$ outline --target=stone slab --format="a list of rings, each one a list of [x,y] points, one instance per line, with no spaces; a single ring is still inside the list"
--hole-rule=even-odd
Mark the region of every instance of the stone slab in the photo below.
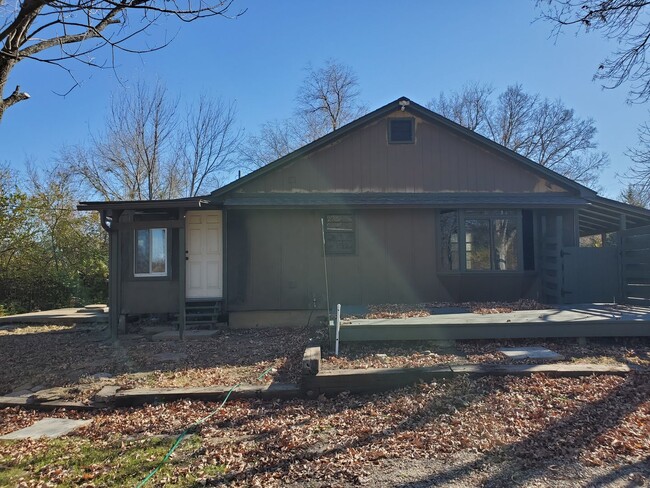
[[[0,437],[1,440],[31,439],[44,437],[49,438],[57,438],[66,435],[83,426],[90,424],[92,420],[79,420],[55,418],[46,418],[36,422],[32,426],[18,430],[6,435]]]
[[[498,351],[506,356],[513,359],[541,359],[560,360],[565,358],[563,356],[549,349],[541,347],[514,347],[512,348],[502,348]]]
[[[221,332],[217,330],[188,330],[184,332],[184,340],[201,340],[212,337],[217,336]],[[159,341],[180,340],[180,335],[178,331],[165,331],[151,336],[151,341]]]

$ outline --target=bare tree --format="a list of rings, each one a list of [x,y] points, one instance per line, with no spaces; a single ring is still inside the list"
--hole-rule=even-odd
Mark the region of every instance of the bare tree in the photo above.
[[[146,200],[179,196],[180,190],[175,179],[177,173],[176,158],[169,154],[175,150],[173,137],[176,133],[177,101],[170,99],[165,88],[158,84],[152,89],[141,83],[132,92],[121,96],[113,95],[104,133],[92,135],[90,147],[79,146],[64,150],[61,158],[96,192],[105,199]]]
[[[182,169],[184,174],[185,196],[197,196],[203,191],[212,190],[220,186],[223,178],[230,174],[235,164],[235,156],[238,148],[241,132],[235,125],[236,111],[234,103],[226,103],[221,100],[213,101],[202,95],[196,105],[191,107],[180,142],[182,157]]]
[[[593,79],[603,80],[606,88],[615,88],[629,80],[633,85],[629,92],[629,101],[647,102],[650,97],[650,64],[646,58],[650,37],[650,2],[643,0],[537,0],[542,10],[542,18],[554,23],[554,32],[556,36],[563,28],[575,26],[588,33],[599,32],[603,37],[616,43],[617,47],[598,67]]]
[[[297,104],[296,115],[303,128],[302,137],[304,143],[310,142],[334,130],[364,114],[367,110],[359,101],[360,91],[357,77],[351,67],[332,59],[328,59],[324,66],[317,69],[310,65],[306,67],[306,75],[299,89],[296,100]]]
[[[593,120],[579,118],[559,100],[542,99],[539,95],[526,93],[520,85],[510,86],[494,99],[491,86],[474,84],[468,85],[459,92],[448,95],[442,94],[428,104],[430,108],[453,120],[538,163],[585,185],[591,186],[596,185],[600,171],[608,162],[607,154],[598,151],[595,140],[596,128]]]
[[[323,67],[315,69],[310,64],[305,68],[306,74],[299,88],[296,100],[296,107],[293,118],[270,121],[262,124],[258,133],[249,136],[240,148],[240,165],[246,170],[254,170],[284,156],[294,150],[319,138],[366,113],[368,109],[359,101],[360,93],[357,77],[350,67],[332,59],[328,59]]]
[[[245,169],[251,171],[268,164],[288,154],[300,146],[302,139],[299,135],[299,130],[293,120],[289,119],[275,120],[264,123],[261,127],[259,133],[249,136],[239,149],[239,164]]]
[[[480,132],[486,129],[485,125],[486,115],[485,111],[490,105],[489,100],[494,91],[490,85],[475,83],[468,83],[460,91],[447,94],[443,92],[439,94],[438,98],[429,102],[429,107],[435,107],[436,111],[447,118],[455,121],[471,130]]]
[[[645,207],[650,205],[650,124],[646,122],[638,130],[638,145],[633,148],[629,148],[626,154],[629,156],[633,163],[631,167],[624,176],[629,182],[628,186],[620,196],[628,203]]]
[[[167,90],[159,84],[152,88],[139,83],[133,92],[114,97],[105,130],[99,134],[92,135],[90,144],[63,149],[59,158],[60,164],[79,176],[83,183],[102,198],[109,200],[146,200],[196,196],[210,184],[218,185],[220,178],[231,169],[240,131],[235,128],[235,106],[221,101],[213,102],[204,97],[190,110],[182,123],[179,115],[178,100],[168,94]]]
[[[18,0],[14,3],[0,4],[0,121],[6,109],[19,102],[28,99],[29,95],[18,86],[9,94],[5,95],[6,85],[13,68],[23,60],[33,60],[62,68],[72,76],[73,87],[77,85],[68,61],[77,61],[92,67],[114,66],[115,52],[143,53],[157,50],[168,44],[169,40],[163,38],[159,43],[142,48],[135,42],[143,33],[162,23],[165,18],[176,18],[184,22],[191,22],[201,18],[217,16],[229,17],[233,0],[203,0],[196,2],[189,0],[176,0],[172,2],[149,0],[78,0],[74,1],[58,0]],[[98,52],[107,48],[106,57],[109,61],[103,62],[97,58]]]

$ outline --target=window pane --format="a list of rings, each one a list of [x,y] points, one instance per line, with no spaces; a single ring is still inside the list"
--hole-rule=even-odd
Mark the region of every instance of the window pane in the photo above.
[[[442,265],[441,269],[445,271],[459,270],[459,252],[458,229],[458,213],[455,211],[442,211],[440,215],[441,242],[442,252]]]
[[[135,272],[136,274],[149,273],[150,244],[149,243],[149,229],[142,229],[140,230],[136,230],[136,241]]]
[[[166,229],[151,229],[151,273],[166,273]]]
[[[490,219],[467,219],[465,222],[465,236],[466,270],[491,270],[490,257]]]
[[[519,232],[518,234],[517,224],[515,219],[495,219],[493,222],[494,227],[495,265],[495,269],[500,270],[516,270],[518,266]]]

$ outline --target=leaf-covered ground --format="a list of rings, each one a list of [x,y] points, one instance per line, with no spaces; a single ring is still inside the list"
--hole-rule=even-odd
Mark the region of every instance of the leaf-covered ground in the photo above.
[[[225,330],[215,337],[196,341],[151,341],[147,335],[125,335],[115,344],[108,339],[104,330],[90,327],[31,326],[0,330],[0,356],[2,363],[0,378],[0,395],[32,388],[70,387],[72,398],[88,399],[107,382],[90,378],[94,374],[105,373],[112,375],[108,382],[125,387],[172,387],[230,385],[243,381],[252,382],[266,368],[273,368],[272,373],[264,377],[265,382],[277,381],[288,382],[296,381],[300,374],[302,354],[312,331],[300,329]]]
[[[440,309],[463,309],[469,312],[477,314],[492,314],[507,313],[522,310],[542,310],[549,307],[531,299],[522,299],[512,302],[506,302],[490,301],[482,302],[478,301],[466,302],[438,302],[411,304],[378,304],[368,305],[367,311],[360,313],[343,313],[343,319],[383,319],[400,318],[425,317],[435,313]]]
[[[625,377],[550,378],[540,374],[528,378],[494,377],[471,379],[466,377],[416,386],[389,393],[280,402],[235,400],[195,431],[150,485],[155,486],[338,486],[602,486],[639,486],[650,481],[650,376],[635,374]],[[0,442],[0,481],[7,486],[126,486],[145,476],[175,437],[186,426],[216,409],[216,404],[181,401],[173,403],[89,414],[70,412],[41,413],[12,409],[0,410],[0,434],[28,425],[47,415],[90,418],[94,421],[74,435],[55,441],[28,441]]]
[[[650,368],[650,340],[646,338],[635,338],[615,339],[591,339],[585,344],[581,345],[574,339],[563,339],[545,340],[541,339],[503,340],[499,341],[477,340],[457,341],[453,347],[441,347],[435,342],[410,342],[362,343],[342,343],[338,358],[330,352],[324,352],[323,368],[328,369],[374,368],[391,367],[422,367],[440,364],[491,363],[558,363],[581,362],[613,364],[624,364],[646,368]],[[563,356],[562,360],[526,359],[511,359],[498,351],[502,348],[525,347],[528,346],[545,347]]]

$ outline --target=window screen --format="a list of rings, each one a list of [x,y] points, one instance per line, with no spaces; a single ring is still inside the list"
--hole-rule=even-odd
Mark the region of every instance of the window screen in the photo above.
[[[325,228],[325,248],[326,254],[354,254],[356,247],[354,220],[353,216],[349,214],[331,214],[325,216],[324,222]]]

